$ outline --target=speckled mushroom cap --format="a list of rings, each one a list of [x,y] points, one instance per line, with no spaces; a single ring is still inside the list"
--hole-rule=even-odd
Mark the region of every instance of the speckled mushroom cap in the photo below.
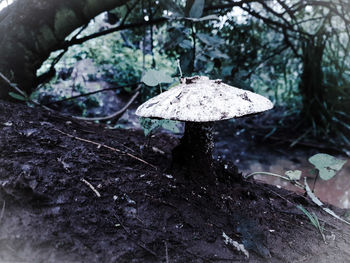
[[[211,80],[207,77],[201,76],[194,76],[196,77],[185,78],[181,80],[181,84],[150,99],[138,107],[135,114],[142,117],[168,119],[172,120],[196,122],[208,122],[228,119],[256,113],[271,109],[274,106],[270,100],[262,96],[249,91],[236,88],[223,83],[219,80]]]

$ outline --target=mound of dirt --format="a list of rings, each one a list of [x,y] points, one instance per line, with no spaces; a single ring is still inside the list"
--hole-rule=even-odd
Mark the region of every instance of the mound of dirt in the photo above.
[[[7,262],[242,262],[350,262],[350,228],[324,213],[308,199],[297,194],[272,186],[244,180],[232,165],[222,162],[216,164],[217,184],[207,185],[203,182],[194,181],[170,170],[171,150],[178,142],[178,138],[164,134],[155,134],[147,145],[142,131],[132,130],[107,130],[103,126],[76,121],[53,113],[0,101],[0,262]],[[298,203],[315,213],[324,228],[325,242],[318,230],[312,226],[303,212],[297,208]],[[345,211],[332,207],[338,214],[343,215]]]

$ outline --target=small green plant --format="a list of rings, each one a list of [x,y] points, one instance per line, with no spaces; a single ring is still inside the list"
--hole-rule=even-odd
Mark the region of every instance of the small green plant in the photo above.
[[[162,83],[169,83],[173,82],[173,80],[169,75],[168,76],[164,70],[159,70],[151,69],[147,71],[146,71],[144,75],[141,80],[141,82],[142,82],[148,86],[152,86],[151,87],[160,85]]]
[[[324,230],[324,226],[321,226],[320,222],[317,216],[313,211],[312,214],[306,209],[301,205],[297,205],[298,210],[299,209],[307,216],[311,223],[320,233],[324,242],[326,241],[325,239]]]
[[[310,188],[307,182],[306,177],[304,177],[304,185],[300,181],[302,172],[298,170],[285,171],[285,175],[283,175],[267,172],[254,172],[244,176],[245,180],[246,179],[253,176],[259,174],[263,175],[267,175],[277,177],[282,179],[288,181],[297,187],[305,191],[308,197],[324,211],[335,218],[346,224],[350,225],[350,222],[342,218],[336,214],[330,209],[324,206],[324,205],[316,196]],[[326,154],[319,153],[309,158],[309,162],[314,165],[316,170],[323,175],[319,176],[324,180],[328,180],[335,176],[337,172],[341,170],[343,166],[347,162],[344,160],[338,159],[330,155]],[[318,176],[316,174],[315,183]]]
[[[178,127],[177,126],[178,122],[170,120],[163,120],[165,119],[160,120],[147,118],[140,118],[140,123],[142,128],[143,128],[145,136],[149,135],[154,131],[160,128],[163,128],[171,131],[175,133],[176,133],[180,132]],[[164,70],[159,70],[151,69],[147,71],[146,71],[144,75],[141,80],[144,84],[150,87],[152,87],[159,86],[160,90],[161,93],[162,91],[161,84],[164,83],[170,83],[174,82],[174,79],[169,76]]]
[[[335,176],[337,172],[339,172],[347,161],[348,160],[343,160],[327,154],[322,153],[318,153],[310,157],[308,160],[315,168],[318,172],[315,179],[315,181],[319,175],[322,180],[329,180]],[[264,175],[268,175],[280,178],[289,181],[298,187],[304,188],[305,187],[298,182],[301,178],[301,171],[297,170],[290,170],[285,172],[285,175],[281,175],[268,172],[255,172],[244,176],[246,179],[252,176],[259,174]]]
[[[156,130],[160,128],[162,128],[171,131],[175,133],[179,133],[180,131],[176,124],[179,122],[168,120],[161,120],[146,118],[140,118],[140,124],[144,131],[145,136],[147,136],[151,134]]]
[[[308,161],[315,166],[315,170],[316,169],[319,171],[318,176],[323,180],[329,180],[335,176],[337,172],[341,170],[343,166],[347,161],[348,160],[345,160],[339,159],[327,154],[321,153],[319,153],[310,157]]]

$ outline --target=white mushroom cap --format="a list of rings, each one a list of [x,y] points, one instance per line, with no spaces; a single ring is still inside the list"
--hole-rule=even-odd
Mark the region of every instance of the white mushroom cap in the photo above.
[[[262,96],[249,91],[236,88],[223,83],[219,80],[211,80],[207,77],[201,76],[182,79],[181,84],[152,98],[141,105],[136,111],[136,115],[142,117],[168,119],[181,121],[202,122],[208,122],[228,119],[256,113],[271,109],[274,106],[270,100]]]

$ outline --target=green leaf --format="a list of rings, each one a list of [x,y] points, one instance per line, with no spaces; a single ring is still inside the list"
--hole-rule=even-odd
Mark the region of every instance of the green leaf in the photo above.
[[[162,83],[171,83],[173,80],[170,76],[165,73],[166,72],[162,70],[158,70],[150,69],[152,70],[148,70],[142,78],[141,81],[148,86],[156,86]]]
[[[223,53],[218,49],[214,49],[216,50],[209,51],[208,55],[212,58],[216,58],[229,59],[229,56]]]
[[[192,42],[189,40],[186,39],[184,40],[178,45],[182,48],[187,49],[191,49],[192,47]]]
[[[302,173],[300,170],[288,170],[290,171],[286,171],[285,174],[290,180],[294,180],[296,181],[300,180]]]
[[[144,131],[145,136],[147,136],[154,130],[160,127],[156,121],[157,120],[155,120],[148,118],[140,118],[139,122]]]
[[[311,215],[309,211],[305,209],[302,205],[297,205],[297,208],[301,210],[308,218],[312,224],[313,225],[317,228],[318,228],[318,220],[315,214],[313,215]]]
[[[144,131],[145,136],[147,136],[154,131],[160,128],[163,128],[171,131],[175,133],[181,132],[180,131],[177,126],[177,124],[178,122],[170,120],[160,119],[162,120],[147,118],[140,118],[140,124]]]
[[[172,50],[175,48],[183,41],[187,38],[189,33],[189,29],[181,25],[175,25],[173,26],[168,28],[168,32],[167,36],[166,41],[163,46],[165,50]]]
[[[309,162],[315,166],[315,167],[319,172],[319,176],[324,180],[328,180],[335,176],[335,175],[338,171],[342,169],[343,165],[348,161],[339,159],[327,154],[319,153],[309,158]]]
[[[9,95],[14,98],[18,100],[25,101],[27,101],[27,99],[23,96],[17,93],[11,92],[9,92]]]
[[[189,12],[189,17],[194,18],[200,18],[202,15],[204,7],[205,1],[206,0],[195,0]]]
[[[224,44],[224,40],[216,36],[211,36],[207,34],[203,33],[196,34],[196,35],[200,41],[206,45],[211,46],[218,46]]]
[[[179,133],[180,131],[177,125],[178,122],[170,120],[163,120],[161,127],[174,133]]]

